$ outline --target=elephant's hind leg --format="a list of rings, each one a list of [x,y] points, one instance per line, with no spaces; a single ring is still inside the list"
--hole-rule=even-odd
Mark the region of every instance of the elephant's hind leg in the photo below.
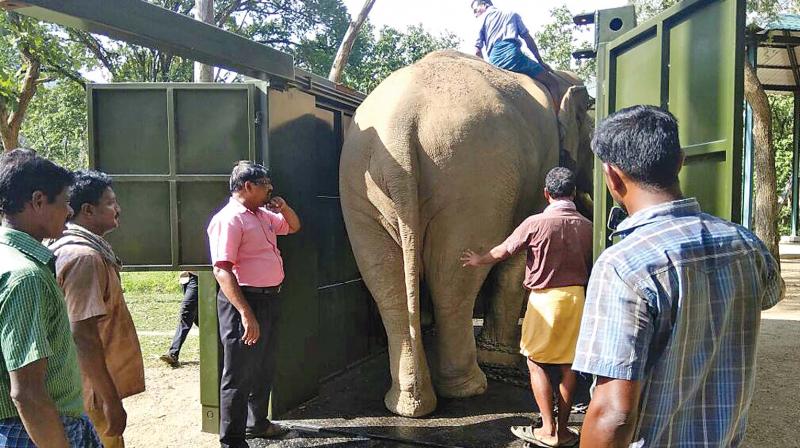
[[[463,268],[459,259],[463,250],[467,248],[482,250],[491,240],[490,232],[483,232],[484,237],[471,238],[470,234],[476,234],[468,228],[473,224],[454,215],[455,220],[443,217],[431,223],[426,241],[426,273],[433,303],[437,331],[434,379],[437,392],[440,396],[458,398],[482,394],[487,388],[487,378],[478,365],[472,317],[476,295],[490,268]]]
[[[348,218],[348,230],[361,273],[378,306],[387,334],[392,382],[390,390],[386,393],[384,401],[387,408],[397,414],[409,417],[418,417],[431,413],[436,407],[437,401],[433,388],[422,342],[422,335],[413,330],[406,297],[403,254],[399,245],[387,232],[375,217],[360,211],[350,211]]]

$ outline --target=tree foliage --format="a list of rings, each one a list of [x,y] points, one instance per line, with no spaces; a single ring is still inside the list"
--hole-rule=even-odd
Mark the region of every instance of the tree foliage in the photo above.
[[[593,47],[592,43],[585,40],[579,41],[576,36],[580,29],[572,22],[573,15],[565,4],[550,11],[553,21],[544,26],[540,31],[534,33],[535,40],[545,61],[554,68],[562,70],[572,70],[590,84],[594,82],[596,66],[594,59],[577,61],[571,56],[574,51]]]
[[[3,11],[0,15],[0,114],[1,130],[6,130],[8,123],[15,122],[14,143],[7,146],[27,145],[70,167],[85,166],[88,162],[86,151],[86,110],[83,73],[102,71],[114,82],[190,82],[193,74],[193,62],[156,49],[151,49],[37,21]],[[215,23],[223,29],[292,54],[298,66],[323,76],[327,73],[350,18],[342,0],[215,0]],[[418,59],[434,49],[458,47],[459,42],[452,33],[434,37],[419,25],[402,31],[391,28],[382,28],[378,34],[368,22],[363,28],[355,44],[344,77],[344,82],[354,88],[368,92],[393,71]],[[195,0],[147,0],[156,5],[184,15],[191,15]]]

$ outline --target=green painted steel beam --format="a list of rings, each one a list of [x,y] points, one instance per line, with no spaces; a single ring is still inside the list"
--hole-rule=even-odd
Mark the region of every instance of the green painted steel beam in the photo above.
[[[138,0],[0,0],[0,7],[28,16],[76,29],[104,35],[108,37],[170,52],[195,61],[229,70],[262,80],[272,77],[295,80],[293,56],[178,13]]]

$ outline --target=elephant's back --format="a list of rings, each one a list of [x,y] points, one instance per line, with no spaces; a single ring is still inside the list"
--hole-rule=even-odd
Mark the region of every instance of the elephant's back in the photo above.
[[[346,137],[341,160],[341,179],[343,190],[363,190],[364,173],[368,172],[371,180],[380,186],[390,181],[398,171],[398,161],[413,159],[419,162],[416,167],[420,199],[432,215],[450,204],[479,199],[493,200],[498,196],[508,197],[511,203],[524,191],[535,187],[530,180],[544,175],[540,171],[558,164],[558,124],[547,94],[530,78],[499,69],[478,58],[454,51],[438,51],[430,54],[416,63],[393,73],[376,88],[359,107]],[[491,176],[491,185],[488,189],[483,180]]]
[[[353,123],[347,135],[345,151],[370,151],[372,145],[365,140],[374,141],[390,153],[406,150],[403,143],[411,137],[420,143],[424,152],[435,158],[449,158],[463,139],[484,140],[499,129],[508,129],[513,133],[547,142],[557,137],[558,130],[549,97],[538,84],[526,76],[499,69],[478,58],[451,50],[432,52],[416,63],[395,72],[382,82],[365,100],[356,112]]]

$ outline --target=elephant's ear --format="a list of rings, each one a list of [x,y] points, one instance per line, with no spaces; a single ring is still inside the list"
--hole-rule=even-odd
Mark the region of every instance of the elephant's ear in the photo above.
[[[564,95],[560,107],[558,117],[560,132],[561,150],[567,153],[574,163],[579,163],[579,160],[585,155],[580,154],[582,144],[587,138],[591,136],[591,127],[590,118],[587,113],[590,103],[589,95],[585,86],[571,86]]]

